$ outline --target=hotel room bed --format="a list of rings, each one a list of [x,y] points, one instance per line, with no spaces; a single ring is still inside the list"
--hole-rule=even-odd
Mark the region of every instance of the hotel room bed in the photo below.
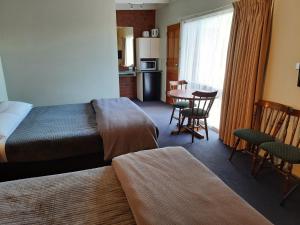
[[[214,225],[218,224],[227,225],[270,225],[271,223],[258,212],[236,194],[213,173],[184,149],[180,147],[168,148],[144,151],[123,155],[113,159],[112,166],[66,174],[0,183],[0,207],[1,223],[8,224],[140,224],[144,225],[165,224]]]
[[[0,157],[2,154],[2,163],[0,163],[0,180],[6,180],[41,175],[54,174],[58,172],[67,172],[79,169],[91,168],[110,164],[112,158],[119,155],[144,149],[150,149],[158,147],[157,142],[158,130],[150,118],[136,105],[126,98],[120,99],[110,99],[94,100],[90,102],[92,103],[55,106],[37,107],[28,109],[29,105],[12,102],[8,107],[2,107],[2,121],[12,116],[9,114],[18,114],[25,107],[28,112],[19,122],[13,125],[9,132],[2,131],[6,134],[7,138],[1,137],[1,127],[0,128]],[[30,169],[31,176],[25,171]],[[6,127],[12,126],[8,123]],[[40,175],[37,171],[41,171]],[[8,178],[2,178],[8,176]]]
[[[87,155],[95,153],[99,155],[99,158],[103,159],[103,146],[102,139],[97,129],[96,117],[92,106],[88,103],[84,104],[64,105],[57,106],[37,107],[33,108],[7,140],[5,148],[7,161],[11,163],[24,162],[47,161]]]

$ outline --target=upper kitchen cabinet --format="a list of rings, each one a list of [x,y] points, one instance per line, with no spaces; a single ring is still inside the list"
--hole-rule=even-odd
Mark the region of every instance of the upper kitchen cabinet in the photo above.
[[[154,59],[160,58],[160,39],[158,38],[137,38],[136,43],[137,59],[145,59],[150,58]]]
[[[151,57],[149,58],[156,58],[156,59],[160,58],[160,39],[158,38],[151,38],[150,43],[151,46],[150,47]]]

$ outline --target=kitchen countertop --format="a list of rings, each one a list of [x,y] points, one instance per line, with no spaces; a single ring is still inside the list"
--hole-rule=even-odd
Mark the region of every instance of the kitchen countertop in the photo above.
[[[137,73],[155,73],[162,72],[162,70],[138,70],[134,71],[130,70],[131,71],[119,71],[119,77],[136,77]]]
[[[131,70],[132,71],[119,71],[119,76],[122,77],[135,77],[136,76],[136,72]]]
[[[138,70],[135,72],[140,73],[145,73],[158,72],[164,72],[161,70]]]

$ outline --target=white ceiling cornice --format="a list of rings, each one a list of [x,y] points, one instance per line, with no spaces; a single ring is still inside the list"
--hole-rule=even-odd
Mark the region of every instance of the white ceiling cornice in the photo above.
[[[170,0],[115,0],[116,4],[116,9],[119,10],[142,10],[157,9],[171,2]]]
[[[170,2],[169,0],[115,0],[118,5],[118,3],[121,4],[166,4]]]

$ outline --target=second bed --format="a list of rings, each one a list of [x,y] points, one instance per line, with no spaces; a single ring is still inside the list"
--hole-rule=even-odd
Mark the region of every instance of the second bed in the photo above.
[[[86,169],[110,164],[112,158],[119,155],[144,149],[150,149],[158,147],[157,142],[158,130],[150,118],[136,105],[127,98],[115,99],[95,100],[90,103],[67,105],[38,107],[32,108],[28,114],[6,140],[4,149],[5,153],[6,162],[0,163],[0,174],[2,180],[28,177],[42,175],[54,174],[58,172],[67,172],[79,169]],[[148,138],[148,142],[143,139],[136,139],[137,134]],[[116,151],[120,145],[122,146],[123,151]],[[132,135],[133,140],[130,139]]]

